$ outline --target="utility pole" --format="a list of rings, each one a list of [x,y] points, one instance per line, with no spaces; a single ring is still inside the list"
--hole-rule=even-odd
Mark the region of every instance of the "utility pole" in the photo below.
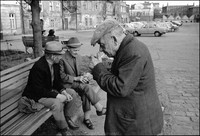
[[[24,21],[24,12],[23,7],[22,0],[20,0],[20,7],[21,19],[22,33],[23,34],[25,34],[25,30]]]

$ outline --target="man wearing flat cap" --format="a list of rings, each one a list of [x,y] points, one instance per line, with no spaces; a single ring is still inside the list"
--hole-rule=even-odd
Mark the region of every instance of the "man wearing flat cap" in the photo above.
[[[161,106],[156,89],[155,80],[154,68],[151,56],[149,51],[145,44],[141,42],[130,34],[126,34],[124,30],[116,20],[112,19],[108,19],[98,26],[94,32],[91,43],[94,47],[97,42],[100,46],[99,50],[105,53],[109,57],[113,57],[114,59],[111,67],[111,71],[108,71],[101,61],[101,58],[92,57],[92,63],[90,66],[92,70],[92,74],[94,79],[105,92],[107,92],[107,109],[104,129],[106,135],[156,135],[160,133],[163,127],[163,114],[161,108]]]
[[[60,73],[62,81],[63,84],[65,88],[71,88],[75,90],[81,97],[83,102],[82,103],[84,115],[84,119],[83,123],[90,129],[94,129],[94,126],[90,118],[91,107],[91,103],[96,109],[97,115],[99,115],[100,116],[105,114],[106,112],[106,108],[105,108],[99,103],[100,99],[96,92],[93,90],[92,86],[88,84],[89,80],[93,79],[92,78],[92,75],[89,73],[82,75],[81,70],[80,72],[81,56],[77,54],[82,44],[83,43],[80,43],[77,37],[73,37],[69,39],[67,45],[67,50],[65,54],[63,56],[60,62]]]
[[[46,43],[45,50],[45,55],[40,58],[33,66],[31,70],[28,78],[28,82],[26,86],[22,95],[24,97],[26,97],[35,101],[36,102],[38,102],[46,107],[51,109],[52,112],[57,125],[60,130],[60,131],[63,136],[70,135],[70,133],[68,130],[68,125],[65,119],[64,110],[70,110],[73,108],[71,107],[76,108],[75,106],[79,107],[81,106],[81,102],[77,93],[72,89],[67,88],[67,89],[62,87],[61,82],[59,71],[59,61],[61,58],[62,54],[64,54],[61,43],[60,43],[56,41],[53,41]],[[64,109],[64,105],[68,107],[68,109]]]

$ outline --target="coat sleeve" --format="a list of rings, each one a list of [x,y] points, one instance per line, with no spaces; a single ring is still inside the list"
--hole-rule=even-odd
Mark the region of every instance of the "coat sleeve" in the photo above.
[[[60,63],[60,76],[63,83],[71,83],[71,85],[74,81],[74,77],[70,75],[65,72],[66,71],[65,67],[65,63],[64,60],[60,60],[59,65]]]
[[[143,70],[144,60],[138,55],[133,55],[129,57],[120,61],[119,66],[118,64],[119,67],[117,68],[118,74],[115,75],[107,70],[102,63],[97,64],[92,71],[93,76],[94,78],[103,90],[107,92],[109,94],[118,97],[125,97],[131,94],[132,92],[136,87],[142,74]]]

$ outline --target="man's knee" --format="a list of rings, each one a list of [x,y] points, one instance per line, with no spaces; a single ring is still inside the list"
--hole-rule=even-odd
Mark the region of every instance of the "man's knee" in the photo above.
[[[51,110],[56,111],[62,111],[63,110],[63,106],[64,106],[62,102],[58,99],[55,99],[53,105],[51,106]]]
[[[77,92],[73,89],[68,88],[67,87],[66,92],[72,96],[73,98],[78,96]]]

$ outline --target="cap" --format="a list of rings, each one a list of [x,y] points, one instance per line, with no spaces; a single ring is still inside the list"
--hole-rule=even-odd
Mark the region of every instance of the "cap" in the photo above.
[[[117,27],[115,26],[120,26],[119,22],[114,19],[109,19],[105,20],[102,24],[98,25],[95,31],[94,32],[93,36],[91,40],[91,45],[93,45],[93,47],[96,43],[97,42],[98,42],[100,38],[104,36],[106,34],[113,30],[113,28]]]
[[[81,44],[77,37],[72,37],[67,41],[67,45],[66,43],[67,47],[72,48],[77,48],[81,46],[82,44],[83,46],[82,42]]]
[[[61,55],[65,53],[62,48],[62,44],[57,41],[49,41],[51,42],[47,42],[45,48],[45,53],[54,54]]]

